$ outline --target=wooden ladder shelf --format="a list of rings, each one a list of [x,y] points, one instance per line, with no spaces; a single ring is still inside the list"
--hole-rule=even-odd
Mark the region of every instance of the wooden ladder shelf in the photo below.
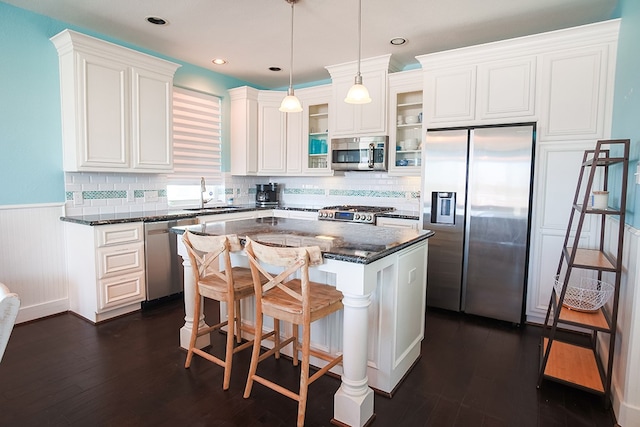
[[[567,229],[556,273],[556,286],[553,287],[543,329],[541,344],[541,358],[538,384],[540,388],[544,379],[556,381],[602,395],[607,406],[610,402],[610,396],[622,263],[630,140],[598,140],[594,150],[586,150],[584,154]],[[576,294],[582,280],[594,285],[592,294],[598,294],[607,286],[613,286],[612,297],[602,307],[576,306],[577,302],[584,301]],[[610,198],[607,206],[593,206],[590,200],[598,175],[602,178],[602,191],[608,191],[610,167],[622,168],[614,175],[621,178],[611,185],[615,191],[615,197]],[[588,217],[590,225],[598,227],[595,247],[585,248],[584,224]],[[611,215],[618,217],[617,223],[606,218]],[[596,174],[599,169],[603,175]]]

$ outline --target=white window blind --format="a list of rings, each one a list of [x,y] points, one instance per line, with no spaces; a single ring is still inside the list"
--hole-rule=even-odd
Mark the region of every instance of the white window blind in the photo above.
[[[173,87],[173,152],[174,172],[168,175],[168,184],[194,184],[199,185],[201,177],[205,177],[207,184],[216,185],[222,184],[221,163],[221,105],[219,97],[181,88]]]

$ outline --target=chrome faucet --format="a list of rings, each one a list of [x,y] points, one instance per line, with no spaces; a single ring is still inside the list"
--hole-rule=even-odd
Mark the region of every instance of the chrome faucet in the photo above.
[[[205,178],[203,177],[201,177],[201,181],[200,183],[201,187],[200,192],[200,208],[202,209],[204,208],[204,204],[211,200],[209,199],[205,201],[204,195],[206,191],[206,185]]]

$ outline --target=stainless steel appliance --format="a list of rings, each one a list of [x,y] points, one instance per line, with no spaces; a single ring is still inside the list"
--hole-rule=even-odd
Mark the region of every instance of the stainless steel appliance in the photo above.
[[[367,137],[337,138],[331,140],[332,169],[335,171],[387,171],[388,147],[388,136],[371,136]]]
[[[145,243],[146,292],[146,302],[153,301],[183,292],[183,272],[182,259],[177,253],[177,234],[169,232],[171,227],[185,225],[197,224],[197,220],[193,218],[186,219],[152,222],[144,223]]]
[[[278,183],[270,183],[268,184],[256,184],[256,206],[264,207],[269,206],[278,206],[279,204]]]
[[[435,235],[429,241],[427,288],[427,305],[518,323],[522,320],[528,256],[533,147],[536,125],[516,125],[428,131],[425,143],[423,169],[423,228],[435,231]]]
[[[318,219],[323,220],[337,221],[356,222],[362,223],[375,224],[376,220],[376,214],[386,212],[394,211],[396,209],[392,207],[358,206],[353,205],[342,205],[338,206],[332,206],[323,208],[318,211]]]

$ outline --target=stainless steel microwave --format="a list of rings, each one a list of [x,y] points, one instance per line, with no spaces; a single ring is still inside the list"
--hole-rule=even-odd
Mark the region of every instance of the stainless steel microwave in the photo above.
[[[388,136],[372,136],[370,137],[361,137],[341,138],[331,139],[332,167],[333,171],[386,171],[388,160]]]

